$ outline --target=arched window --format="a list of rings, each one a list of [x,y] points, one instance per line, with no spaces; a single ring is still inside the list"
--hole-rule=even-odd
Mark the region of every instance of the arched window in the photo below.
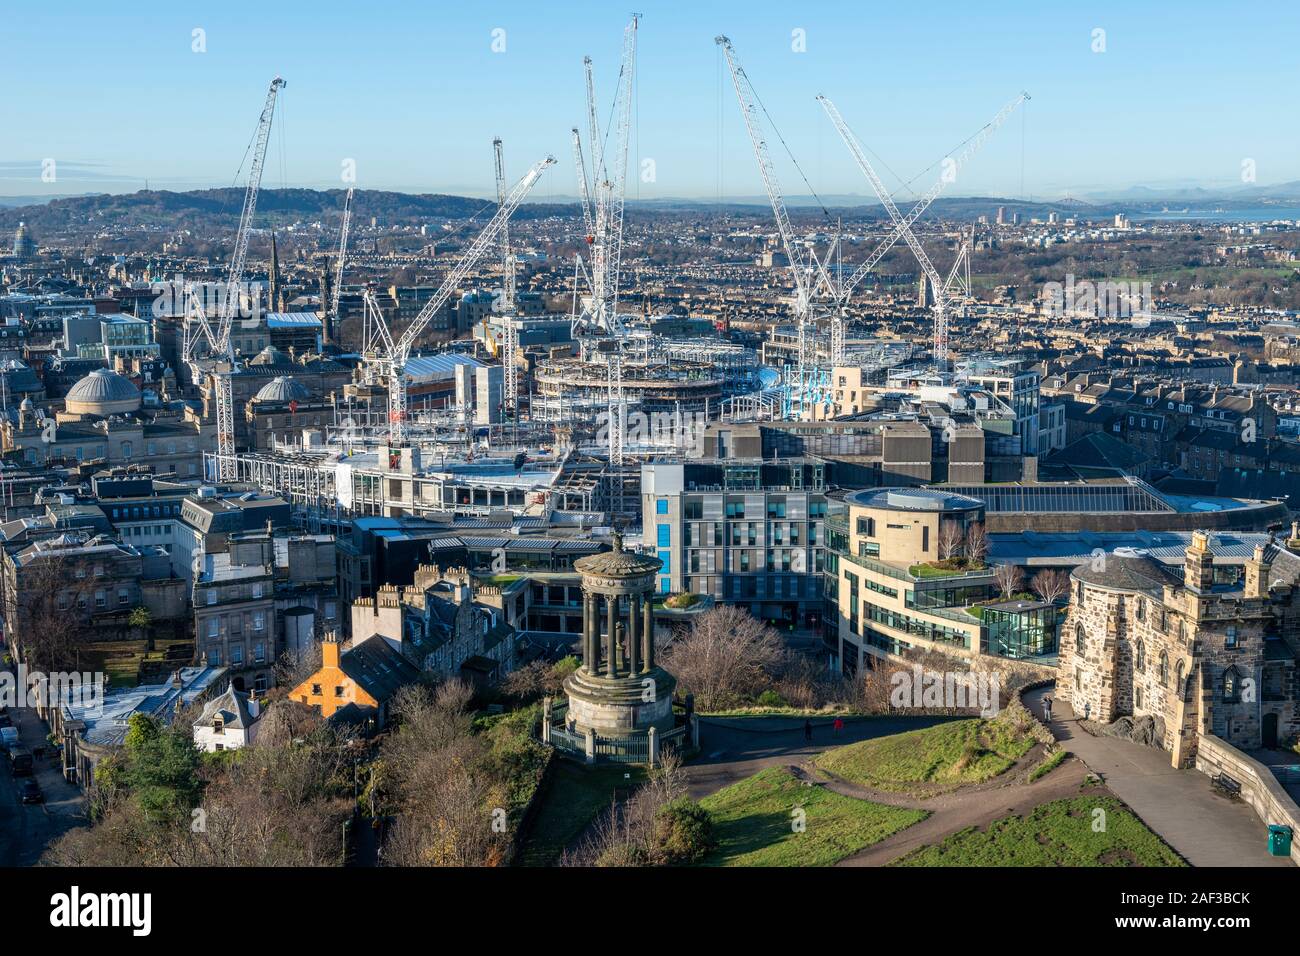
[[[1184,661],[1180,659],[1176,664],[1175,669],[1175,689],[1181,691],[1184,676],[1185,666]]]
[[[1161,685],[1166,687],[1168,684],[1169,673],[1168,666],[1168,657],[1166,652],[1162,651],[1159,659],[1158,678]]]
[[[1137,621],[1141,622],[1145,620],[1146,604],[1145,600],[1138,598],[1136,610],[1136,617]]]
[[[1224,673],[1222,689],[1224,701],[1235,701],[1237,692],[1237,682],[1235,670],[1229,669]]]
[[[1081,622],[1076,625],[1076,652],[1079,654],[1083,654],[1085,650],[1085,632]]]
[[[1186,641],[1186,629],[1185,622],[1180,618],[1178,625],[1178,636],[1180,641]]]
[[[1143,641],[1140,639],[1136,641],[1135,650],[1135,670],[1140,673],[1145,670],[1145,650]]]

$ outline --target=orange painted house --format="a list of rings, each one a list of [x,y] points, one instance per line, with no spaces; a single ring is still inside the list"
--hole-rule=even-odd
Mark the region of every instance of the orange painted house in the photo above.
[[[380,636],[370,637],[343,650],[336,635],[327,635],[322,645],[322,666],[310,677],[291,690],[290,699],[315,707],[328,719],[336,715],[375,720],[381,726],[387,722],[389,702],[398,689],[420,679],[420,671]]]

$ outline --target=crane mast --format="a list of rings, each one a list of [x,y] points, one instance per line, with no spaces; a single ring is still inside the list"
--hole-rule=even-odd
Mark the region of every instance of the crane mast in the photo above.
[[[332,299],[329,305],[328,320],[337,328],[341,290],[343,283],[347,247],[349,236],[354,190],[351,186],[346,193],[341,229],[339,250],[337,255],[336,270]]]
[[[379,337],[392,343],[383,353],[381,362],[388,381],[390,444],[399,445],[404,441],[407,410],[404,369],[414,343],[445,304],[455,289],[496,240],[501,227],[532,189],[544,171],[556,162],[551,155],[533,166],[514,186],[497,212],[471,244],[455,267],[450,271],[435,294],[401,335],[393,340],[380,314],[374,320],[384,329]]]
[[[503,285],[500,312],[502,322],[503,404],[506,410],[517,412],[518,377],[517,356],[517,330],[515,326],[516,304],[516,259],[510,243],[508,221],[504,221],[501,228]],[[493,140],[494,148],[498,211],[504,207],[507,196],[502,141],[499,137]]]

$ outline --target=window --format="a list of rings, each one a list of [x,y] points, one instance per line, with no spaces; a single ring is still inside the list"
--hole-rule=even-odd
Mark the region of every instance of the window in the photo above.
[[[208,620],[208,625],[207,630],[209,638],[215,638],[219,636],[219,620],[215,617],[210,617]]]
[[[1081,623],[1076,624],[1076,653],[1081,654],[1085,652],[1086,641],[1084,628]]]
[[[311,692],[313,696],[320,696],[322,692],[321,684],[315,683],[312,685]]]
[[[659,524],[656,526],[657,540],[657,547],[662,548],[667,548],[671,546],[671,525],[667,524]]]
[[[252,628],[256,631],[262,631],[265,627],[265,612],[254,612],[252,619]]]
[[[98,608],[102,608],[106,606],[106,593],[101,590],[95,592],[95,606]]]
[[[1136,613],[1136,617],[1137,621],[1141,622],[1145,620],[1146,612],[1146,602],[1142,599],[1137,600]]]
[[[668,515],[668,501],[665,499],[656,500],[656,514],[661,515]]]
[[[1135,649],[1135,670],[1139,673],[1145,670],[1145,653],[1144,644],[1140,639],[1136,642]]]
[[[1237,688],[1236,672],[1230,669],[1224,673],[1222,688],[1222,696],[1224,701],[1232,702],[1236,700]]]
[[[129,590],[126,588],[120,588],[118,591],[118,601],[119,605],[124,606],[128,604],[130,599],[129,594]]]
[[[207,657],[209,666],[221,666],[221,652],[219,648],[210,648],[207,653]]]
[[[265,660],[265,644],[260,642],[254,645],[254,661],[257,663],[263,663]]]
[[[243,663],[243,646],[239,644],[236,644],[231,647],[231,663],[237,665]]]
[[[1225,639],[1225,647],[1231,649],[1238,647],[1238,634],[1236,626],[1230,626],[1226,628]]]
[[[1176,664],[1175,669],[1175,689],[1181,692],[1184,674],[1184,661],[1180,659]]]
[[[344,697],[344,693],[345,689],[343,685],[336,685],[334,688],[334,695],[336,698],[340,698]]]
[[[1161,686],[1168,686],[1169,674],[1169,665],[1167,653],[1162,650],[1159,660],[1158,678]]]
[[[260,599],[263,595],[263,588],[261,583],[254,583],[252,586],[252,599]]]

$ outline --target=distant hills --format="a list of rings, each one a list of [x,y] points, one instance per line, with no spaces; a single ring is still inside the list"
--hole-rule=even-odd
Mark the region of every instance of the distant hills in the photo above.
[[[0,234],[11,232],[19,221],[26,221],[39,239],[102,224],[116,226],[168,227],[200,233],[236,227],[245,191],[234,187],[180,192],[145,189],[134,193],[64,196],[36,202],[24,197],[0,197]],[[1087,193],[1080,197],[1041,202],[991,197],[944,197],[934,203],[927,217],[970,221],[982,215],[994,217],[999,207],[1024,219],[1046,218],[1049,213],[1103,220],[1118,212],[1139,216],[1146,213],[1252,210],[1276,206],[1278,218],[1300,218],[1300,180],[1266,187],[1252,186],[1214,190],[1196,186],[1163,188],[1138,185],[1114,193]],[[386,225],[412,225],[491,217],[495,201],[461,196],[359,189],[354,198],[354,214],[363,224],[374,217]],[[337,225],[341,216],[346,190],[262,189],[257,213],[261,224],[320,221]],[[734,215],[770,216],[765,196],[739,196],[719,202],[691,198],[628,200],[629,212],[654,215],[728,212]],[[821,196],[797,195],[787,197],[787,204],[802,222],[828,217],[866,220],[884,218],[884,209],[874,198],[853,193]],[[523,220],[577,214],[576,199],[556,196],[556,201],[522,204],[515,216]],[[905,210],[913,204],[910,196],[898,202]]]

